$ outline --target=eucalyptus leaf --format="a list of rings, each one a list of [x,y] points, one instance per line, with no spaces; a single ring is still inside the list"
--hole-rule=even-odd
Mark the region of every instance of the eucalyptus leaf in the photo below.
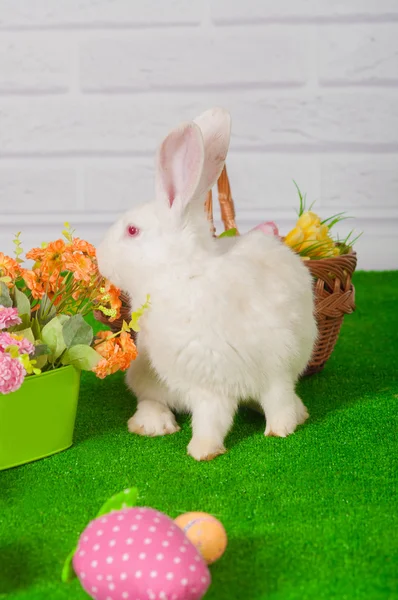
[[[30,302],[27,296],[16,287],[14,289],[14,302],[20,316],[27,315],[30,319],[31,311]]]
[[[18,335],[22,336],[27,339],[27,340],[33,344],[34,344],[35,340],[32,329],[31,328],[27,328],[25,329],[17,331]]]
[[[38,343],[35,347],[34,358],[36,358],[43,355],[47,355],[50,354],[51,351],[48,345],[46,344]]]
[[[42,370],[47,363],[48,361],[48,354],[43,354],[39,356],[35,356],[34,360],[36,361],[35,368]]]
[[[26,329],[31,328],[31,319],[29,315],[27,314],[22,314],[21,316],[20,314],[21,322],[21,323],[13,328],[13,332],[18,332],[18,333]]]
[[[136,506],[138,497],[138,488],[128,488],[116,494],[106,501],[96,516],[98,517],[111,512],[120,510],[126,508],[130,508]]]
[[[70,318],[70,316],[68,315],[62,314],[58,314],[57,317],[61,324],[64,325]]]
[[[80,313],[73,316],[63,324],[63,335],[66,346],[68,348],[79,345],[85,345],[90,346],[93,339],[93,331],[90,325],[88,325]]]
[[[91,347],[87,345],[77,345],[68,349],[63,355],[61,361],[63,365],[72,365],[81,370],[91,371],[102,359],[102,356]]]
[[[8,288],[5,283],[1,281],[0,284],[0,306],[5,306],[3,307],[9,308],[13,306],[13,304]]]
[[[38,319],[41,324],[45,325],[51,321],[56,315],[56,309],[47,295],[48,294],[44,294],[40,302],[40,307],[38,311]]]
[[[41,327],[39,322],[36,316],[32,319],[31,326],[35,339],[41,339]]]
[[[44,326],[41,333],[41,339],[50,349],[51,354],[51,358],[54,360],[62,354],[66,348],[62,332],[62,327],[61,323],[57,317],[55,317]]]

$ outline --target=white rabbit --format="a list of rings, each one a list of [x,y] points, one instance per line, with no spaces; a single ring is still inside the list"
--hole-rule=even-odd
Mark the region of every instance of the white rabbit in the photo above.
[[[134,310],[144,302],[149,293],[152,305],[142,318],[138,342],[139,355],[127,372],[127,383],[138,399],[137,410],[128,423],[129,430],[140,435],[154,436],[177,432],[178,427],[172,410],[192,412],[192,437],[187,451],[196,460],[208,460],[224,452],[224,440],[231,426],[239,403],[252,399],[262,407],[266,420],[265,436],[287,436],[308,418],[307,410],[295,392],[296,382],[310,359],[317,333],[314,315],[312,280],[301,259],[279,239],[256,230],[235,238],[214,239],[203,209],[206,193],[216,182],[223,168],[230,141],[230,116],[224,109],[215,108],[207,111],[193,121],[184,123],[169,133],[160,146],[157,158],[156,183],[156,199],[131,210],[111,227],[98,249],[99,267],[103,275],[131,295]]]

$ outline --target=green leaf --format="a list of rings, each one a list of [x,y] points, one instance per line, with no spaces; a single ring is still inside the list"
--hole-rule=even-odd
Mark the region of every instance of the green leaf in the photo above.
[[[61,324],[64,325],[70,318],[70,316],[62,314],[58,314],[57,317]]]
[[[339,220],[343,220],[343,219],[342,215],[346,214],[343,212],[339,212],[341,213],[336,213],[336,214],[329,217],[321,221],[321,224],[327,224],[330,222],[334,221],[335,223],[339,221]],[[350,217],[344,217],[344,219],[345,219]],[[331,226],[332,225],[328,225],[330,229]]]
[[[25,338],[33,344],[35,343],[35,340],[32,329],[30,328],[25,328],[27,329],[19,330],[17,333]]]
[[[352,247],[363,234],[363,232],[362,232],[359,234],[353,239],[346,238],[345,242],[343,242],[351,247]]]
[[[42,354],[42,355],[35,357],[36,364],[35,365],[38,369],[42,370],[47,363],[48,361],[48,354]]]
[[[78,314],[73,316],[63,324],[63,336],[67,349],[77,345],[85,345],[90,346],[93,339],[93,332],[92,328],[84,319],[81,314]]]
[[[297,190],[299,196],[300,202],[298,214],[299,217],[304,213],[305,209],[305,198],[302,194],[297,183],[293,179],[293,182]]]
[[[141,307],[131,314],[131,320],[129,324],[129,328],[136,332],[140,332],[139,320],[146,310],[149,308],[150,304],[150,295],[148,294],[146,298],[146,301]]]
[[[7,347],[7,353],[11,355],[12,358],[19,358],[19,347],[16,345],[11,345]]]
[[[32,319],[31,326],[35,339],[41,339],[41,327],[39,322],[36,316]]]
[[[64,223],[65,230],[62,231],[62,233],[66,239],[70,242],[74,241],[73,240],[73,234],[75,230],[71,228],[70,224],[67,222]]]
[[[138,488],[128,488],[114,495],[104,503],[97,515],[97,518],[105,514],[115,511],[136,506],[138,497]]]
[[[30,302],[27,296],[16,287],[14,289],[14,302],[20,316],[27,315],[30,319],[31,311]]]
[[[232,228],[230,229],[225,231],[218,236],[219,238],[228,237],[233,237],[237,235],[237,230],[236,228]]]
[[[63,583],[68,583],[77,577],[73,567],[73,558],[77,548],[74,548],[70,553],[66,559],[62,570],[61,579]]]
[[[128,324],[127,324],[125,320],[123,320],[122,326],[121,330],[123,331],[130,332],[130,328]]]
[[[35,347],[34,358],[36,358],[40,356],[50,354],[51,351],[50,350],[49,346],[46,344],[38,343]]]
[[[9,292],[8,288],[5,283],[1,281],[0,284],[0,305],[5,306],[3,307],[9,308],[13,306],[12,300]]]
[[[19,360],[23,365],[28,375],[35,374],[39,374],[41,373],[40,369],[37,368],[37,365],[36,360],[31,360],[28,354],[24,353],[19,356]]]
[[[24,262],[20,258],[21,254],[23,254],[23,250],[21,246],[21,242],[19,238],[20,238],[21,232],[18,232],[15,236],[13,242],[15,246],[14,253],[16,257],[16,262],[20,264]]]
[[[19,333],[19,332],[29,328],[31,327],[31,320],[30,316],[26,314],[21,314],[23,315],[20,315],[21,320],[21,324],[18,325],[13,328],[13,332],[15,333]]]
[[[101,355],[88,345],[76,345],[67,350],[63,355],[61,361],[63,365],[72,365],[81,370],[91,371],[102,359]]]
[[[41,338],[44,343],[49,347],[51,352],[51,356],[53,360],[59,357],[66,348],[62,330],[62,326],[60,321],[56,316],[43,327],[41,334]]]
[[[314,241],[314,243],[308,246],[302,250],[300,250],[299,255],[302,256],[306,256],[310,255],[315,251],[319,250],[321,251],[324,249],[328,250],[330,246],[330,241],[328,240],[324,240],[320,241]],[[326,258],[327,257],[321,255],[319,256],[311,256],[311,258],[315,260],[318,259]]]
[[[38,319],[40,323],[44,325],[51,321],[56,315],[56,309],[47,295],[48,294],[44,294],[40,302],[40,307],[38,311]]]

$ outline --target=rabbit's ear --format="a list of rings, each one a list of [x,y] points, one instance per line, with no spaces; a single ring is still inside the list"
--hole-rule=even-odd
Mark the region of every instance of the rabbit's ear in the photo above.
[[[175,207],[182,211],[196,194],[200,183],[204,165],[204,143],[200,129],[194,122],[184,123],[169,133],[160,146],[157,158],[156,181],[156,193],[157,199],[170,208]]]
[[[205,159],[200,192],[205,193],[211,189],[217,181],[224,166],[230,143],[231,119],[229,112],[222,108],[215,107],[206,111],[193,120],[199,127],[203,136],[205,151]]]

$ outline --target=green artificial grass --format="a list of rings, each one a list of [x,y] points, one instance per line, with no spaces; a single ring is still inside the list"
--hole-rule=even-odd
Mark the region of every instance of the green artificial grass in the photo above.
[[[76,579],[70,584],[61,583],[60,576],[64,559],[75,545],[79,534],[107,498],[128,486],[137,486],[140,493],[139,503],[159,509],[173,517],[190,510],[208,511],[222,520],[230,539],[226,554],[211,567],[212,583],[205,600],[266,600],[398,599],[397,504],[398,308],[398,272],[355,274],[357,312],[346,318],[335,351],[324,372],[300,382],[300,391],[312,418],[288,439],[263,438],[264,422],[259,414],[242,408],[227,441],[228,453],[211,462],[197,463],[185,454],[191,432],[188,418],[180,419],[183,431],[170,437],[148,439],[130,435],[125,427],[135,405],[119,374],[100,382],[91,374],[83,374],[74,447],[58,455],[0,473],[0,598],[24,600],[82,600],[87,597]]]

